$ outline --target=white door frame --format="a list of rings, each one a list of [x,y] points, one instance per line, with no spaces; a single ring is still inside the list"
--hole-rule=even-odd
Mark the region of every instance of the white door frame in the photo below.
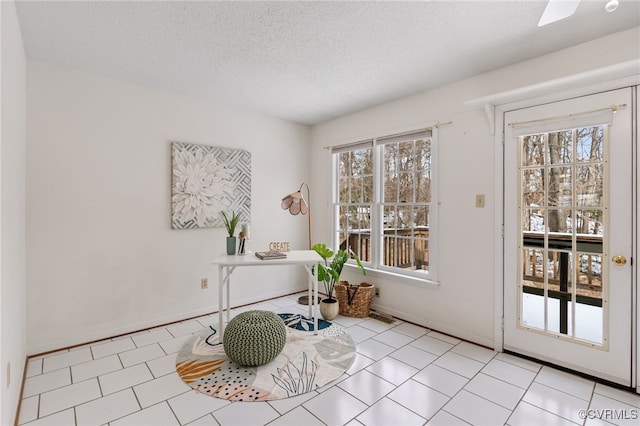
[[[640,280],[640,260],[639,256],[640,244],[640,198],[637,193],[640,189],[640,149],[637,147],[640,142],[640,84],[636,84],[636,101],[634,106],[635,110],[635,119],[632,134],[632,155],[635,155],[636,165],[634,172],[636,178],[633,184],[632,193],[633,198],[632,203],[635,207],[633,214],[632,233],[635,237],[632,247],[632,254],[635,267],[632,267],[632,294],[634,294],[635,321],[632,322],[632,333],[635,337],[635,345],[632,346],[632,371],[634,373],[636,392],[640,395]]]
[[[612,77],[601,70],[592,71],[599,81],[593,82],[583,74],[576,76],[575,80],[579,87],[571,84],[571,76],[543,84],[524,88],[468,102],[469,105],[483,105],[488,118],[491,133],[494,137],[494,208],[494,246],[495,254],[494,269],[495,273],[494,302],[494,349],[503,352],[504,292],[504,136],[504,115],[507,111],[591,94],[626,87],[635,86],[640,87],[640,76],[637,72],[637,61],[633,61],[634,70],[629,77],[618,78],[614,72]],[[638,288],[638,278],[640,274],[640,261],[638,254],[640,239],[640,219],[637,214],[640,210],[640,198],[635,195],[640,187],[640,173],[637,169],[640,165],[640,155],[638,131],[640,124],[640,108],[636,108],[640,101],[640,88],[636,92],[637,101],[634,114],[637,119],[633,131],[633,145],[638,166],[634,172],[636,177],[633,193],[636,197],[633,218],[635,239],[632,251],[632,257],[635,263],[632,273],[632,287],[635,295],[632,311],[632,328],[636,340],[632,344],[632,387],[640,394],[640,374],[638,354],[640,353],[640,316],[637,311],[640,304],[640,292]],[[563,90],[564,86],[573,88],[568,90]],[[591,83],[581,85],[585,80]]]

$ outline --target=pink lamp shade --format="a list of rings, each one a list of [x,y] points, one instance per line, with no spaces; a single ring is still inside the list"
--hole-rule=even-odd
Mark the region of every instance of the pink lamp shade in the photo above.
[[[295,192],[288,195],[282,199],[281,204],[282,209],[287,210],[293,215],[297,215],[302,213],[303,215],[309,213],[309,207],[302,194],[300,190]]]

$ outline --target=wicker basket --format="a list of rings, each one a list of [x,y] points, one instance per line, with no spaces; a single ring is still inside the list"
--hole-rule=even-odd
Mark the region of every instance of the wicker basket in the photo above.
[[[351,285],[346,281],[341,281],[335,285],[336,292],[336,296],[339,303],[339,314],[344,316],[360,318],[368,317],[370,312],[369,311],[374,293],[374,285],[369,283],[364,282],[358,285]]]

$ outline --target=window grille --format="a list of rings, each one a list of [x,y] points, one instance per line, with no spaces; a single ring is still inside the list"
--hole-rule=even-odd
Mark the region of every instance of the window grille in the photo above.
[[[335,194],[333,200],[335,246],[356,253],[368,268],[427,279],[435,280],[435,229],[437,216],[435,175],[436,129],[428,128],[411,132],[379,137],[333,148]]]

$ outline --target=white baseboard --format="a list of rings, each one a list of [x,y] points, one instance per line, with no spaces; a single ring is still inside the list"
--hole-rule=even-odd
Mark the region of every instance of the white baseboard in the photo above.
[[[482,337],[460,330],[450,327],[438,322],[426,320],[421,318],[374,303],[373,302],[371,309],[388,314],[396,318],[416,324],[430,329],[445,334],[467,341],[481,345],[493,349],[495,348],[495,344],[493,340]]]
[[[213,314],[218,311],[218,306],[211,307],[182,313],[125,326],[56,343],[27,349],[27,356],[32,356],[84,345],[122,335],[183,321],[189,319]],[[372,309],[415,324],[423,326],[436,331],[490,348],[494,348],[494,341],[450,327],[438,322],[430,321],[374,303],[370,306]],[[306,291],[306,288],[297,289],[258,295],[234,301],[232,307],[247,305],[294,293]]]
[[[210,307],[163,317],[148,321],[133,324],[71,339],[46,345],[30,348],[26,351],[28,357],[40,354],[52,352],[88,344],[99,341],[156,327],[179,322],[189,319],[213,314],[218,312],[218,305]],[[274,298],[306,290],[306,288],[298,290],[295,289],[267,294],[262,294],[239,300],[232,300],[232,308],[264,301]]]

